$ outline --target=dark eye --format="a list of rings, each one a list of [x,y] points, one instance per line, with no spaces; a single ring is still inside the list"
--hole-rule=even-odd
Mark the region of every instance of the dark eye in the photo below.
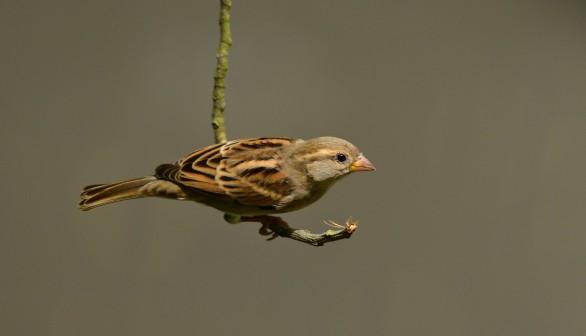
[[[336,155],[336,160],[342,163],[346,161],[347,159],[346,155],[342,154],[343,153],[339,153],[337,154]]]

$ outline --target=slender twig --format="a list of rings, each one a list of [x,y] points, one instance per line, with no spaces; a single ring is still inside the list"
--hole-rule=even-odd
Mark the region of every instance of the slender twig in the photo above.
[[[327,243],[351,237],[358,227],[358,221],[351,217],[347,219],[345,225],[336,224],[332,221],[323,221],[328,225],[339,230],[331,230],[318,234],[312,233],[307,230],[291,228],[281,217],[273,216],[243,216],[239,218],[243,222],[258,222],[262,224],[259,233],[266,236],[271,235],[267,240],[272,240],[278,237],[283,237],[292,239],[315,246],[321,246]]]
[[[232,44],[230,28],[230,18],[231,0],[220,0],[220,17],[219,21],[220,27],[220,42],[216,56],[217,60],[216,70],[214,74],[213,104],[212,119],[212,126],[214,133],[215,143],[221,143],[226,142],[227,138],[225,129],[224,112],[226,104],[225,99],[226,76],[228,69],[228,61],[229,49]]]
[[[296,229],[275,225],[269,225],[269,228],[278,236],[292,239],[315,246],[321,246],[326,243],[349,238],[351,237],[358,227],[358,221],[350,217],[346,222],[345,226],[333,223],[334,222],[325,222],[328,224],[334,224],[341,229],[337,230],[329,230],[319,234],[315,234],[303,229]]]

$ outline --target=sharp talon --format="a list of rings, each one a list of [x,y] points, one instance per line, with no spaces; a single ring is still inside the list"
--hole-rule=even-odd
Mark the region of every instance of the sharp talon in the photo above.
[[[263,223],[260,229],[259,230],[259,234],[264,235],[262,236],[267,236],[275,233],[270,229],[268,224]]]
[[[289,228],[288,224],[283,220],[279,217],[271,216],[244,216],[239,219],[244,222],[258,222],[262,224],[262,225],[258,231],[260,235],[267,236],[272,235],[266,240],[273,240],[279,236],[278,232],[280,228],[287,229]],[[273,230],[276,226],[277,230]]]
[[[272,236],[266,239],[267,241],[271,241],[277,238],[278,236],[279,238],[279,234],[275,232],[273,232]]]

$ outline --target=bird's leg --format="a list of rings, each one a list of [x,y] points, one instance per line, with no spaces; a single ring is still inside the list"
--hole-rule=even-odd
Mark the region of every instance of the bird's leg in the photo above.
[[[290,229],[289,225],[282,218],[275,216],[243,216],[239,219],[243,222],[258,222],[262,224],[261,228],[259,230],[259,234],[266,236],[270,235],[272,236],[266,240],[272,240],[276,238],[281,235],[285,235]]]

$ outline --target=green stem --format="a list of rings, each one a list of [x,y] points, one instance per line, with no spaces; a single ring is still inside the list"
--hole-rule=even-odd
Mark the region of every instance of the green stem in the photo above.
[[[224,112],[226,104],[225,99],[226,78],[228,69],[228,61],[229,49],[232,44],[230,28],[230,16],[231,0],[220,0],[220,42],[216,56],[217,60],[216,70],[214,74],[213,106],[212,117],[212,126],[216,143],[222,143],[227,141],[225,127]]]

